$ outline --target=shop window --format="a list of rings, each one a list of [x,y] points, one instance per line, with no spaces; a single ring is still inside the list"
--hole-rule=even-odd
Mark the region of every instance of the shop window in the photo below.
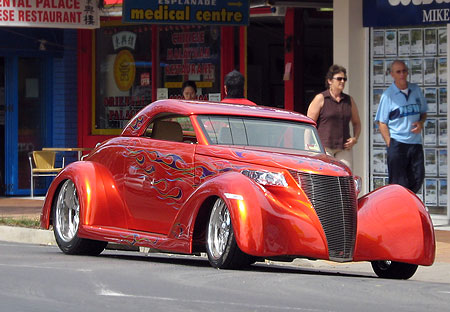
[[[152,40],[151,27],[147,25],[138,25],[136,26],[109,26],[98,29],[95,34],[95,72],[93,76],[95,80],[95,88],[93,105],[92,134],[118,134],[135,113],[151,102],[152,96],[151,80]]]
[[[421,87],[428,104],[427,120],[424,125],[423,138],[425,165],[425,180],[417,195],[426,205],[430,214],[443,215],[448,215],[447,190],[447,154],[448,150],[447,141],[448,98],[447,63],[447,28],[440,26],[421,27],[371,28],[371,38],[370,42],[371,52],[370,102],[371,118],[370,124],[371,134],[370,144],[371,156],[371,190],[375,189],[384,185],[388,184],[387,153],[385,144],[377,124],[374,120],[382,94],[393,82],[390,72],[390,65],[396,59],[403,60],[409,69],[408,81],[416,84]]]
[[[220,27],[216,26],[165,26],[159,28],[160,56],[160,79],[158,89],[158,99],[165,98],[181,98],[181,88],[183,81],[190,80],[195,81],[197,86],[197,95],[199,100],[220,100]]]

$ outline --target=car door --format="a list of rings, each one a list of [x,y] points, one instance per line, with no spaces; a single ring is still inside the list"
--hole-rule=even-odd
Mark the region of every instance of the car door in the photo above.
[[[168,234],[171,226],[181,206],[193,191],[194,173],[194,156],[196,144],[191,141],[183,142],[184,138],[174,137],[170,133],[170,129],[164,129],[157,134],[155,130],[158,121],[182,124],[182,130],[186,131],[190,122],[188,117],[171,117],[153,121],[149,126],[142,137],[131,139],[134,141],[128,146],[125,168],[125,196],[130,214],[129,227],[133,230],[164,234]]]

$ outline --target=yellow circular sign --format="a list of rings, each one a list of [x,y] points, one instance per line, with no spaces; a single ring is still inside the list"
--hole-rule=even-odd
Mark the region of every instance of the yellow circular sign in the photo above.
[[[117,87],[122,91],[128,91],[134,83],[136,71],[135,63],[133,55],[127,50],[121,50],[117,55],[114,62],[114,77]]]

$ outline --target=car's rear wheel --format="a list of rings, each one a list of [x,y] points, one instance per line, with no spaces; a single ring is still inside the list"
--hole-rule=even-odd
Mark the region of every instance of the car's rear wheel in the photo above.
[[[107,244],[107,242],[85,239],[78,237],[78,233],[80,218],[80,205],[77,191],[73,182],[68,179],[63,184],[59,190],[59,192],[53,208],[53,228],[56,241],[59,247],[64,253],[69,254],[98,255],[103,251]]]
[[[384,260],[382,261],[371,261],[372,267],[377,276],[382,278],[397,279],[408,279],[414,275],[419,265],[392,261]]]
[[[213,267],[223,269],[238,268],[249,265],[255,262],[256,258],[246,254],[240,250],[237,244],[234,233],[229,210],[225,202],[219,197],[215,202],[210,215],[208,226],[206,248],[209,261]]]

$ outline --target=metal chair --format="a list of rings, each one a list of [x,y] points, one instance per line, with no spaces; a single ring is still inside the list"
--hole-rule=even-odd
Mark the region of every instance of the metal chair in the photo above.
[[[62,167],[56,168],[55,167],[56,152],[52,151],[33,151],[28,154],[30,166],[31,193],[31,197],[34,198],[34,177],[43,177],[56,176],[64,167],[64,157],[62,157]]]

